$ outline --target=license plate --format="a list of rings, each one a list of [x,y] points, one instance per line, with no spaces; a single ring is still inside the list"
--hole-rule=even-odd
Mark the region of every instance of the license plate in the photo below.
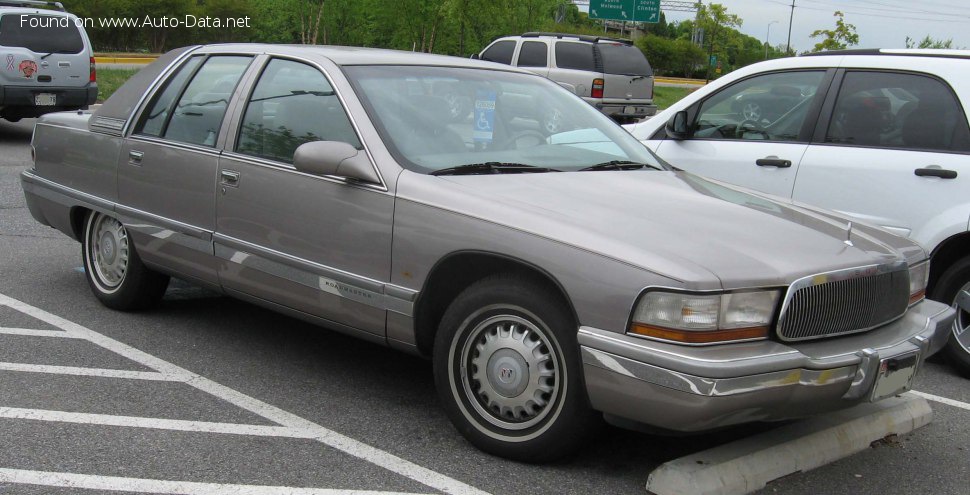
[[[635,107],[631,106],[626,106],[624,109],[624,114],[632,114],[636,113],[636,111]]]
[[[56,94],[46,93],[35,94],[35,106],[52,106],[56,105]]]
[[[915,352],[890,358],[882,359],[873,389],[871,398],[873,402],[901,393],[910,389],[914,378],[919,360],[919,354]]]

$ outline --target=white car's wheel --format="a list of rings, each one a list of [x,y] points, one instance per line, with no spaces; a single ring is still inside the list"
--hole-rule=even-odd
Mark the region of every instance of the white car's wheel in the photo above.
[[[86,216],[82,240],[82,256],[87,280],[95,296],[106,306],[121,310],[132,310],[143,309],[151,306],[161,299],[169,282],[169,277],[153,272],[142,264],[123,224],[115,218],[98,212],[91,212]]]
[[[951,265],[941,276],[935,285],[931,298],[944,303],[952,305],[958,312],[947,344],[943,351],[948,363],[964,376],[970,378],[970,256]]]
[[[442,320],[435,343],[434,358],[436,385],[451,420],[465,437],[482,450],[508,458],[529,462],[541,462],[568,454],[585,438],[593,413],[588,407],[580,376],[581,368],[575,336],[576,328],[559,298],[551,296],[545,288],[527,279],[505,276],[495,276],[478,282],[462,292],[448,308]]]

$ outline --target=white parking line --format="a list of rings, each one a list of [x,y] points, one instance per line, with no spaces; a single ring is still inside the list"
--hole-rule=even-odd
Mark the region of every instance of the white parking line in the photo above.
[[[913,390],[910,393],[928,400],[948,405],[970,411],[970,403],[967,403],[931,394]]]
[[[117,477],[21,470],[0,468],[0,482],[85,489],[164,494],[193,495],[406,495],[401,492],[391,492],[352,490],[282,487],[273,486],[221,484]]]
[[[8,328],[0,327],[0,335],[15,335],[24,336],[47,337],[74,338],[80,338],[77,336],[71,335],[63,331],[39,330],[16,328]]]
[[[300,438],[311,438],[343,452],[430,487],[449,494],[474,495],[487,495],[487,493],[471,486],[316,424],[310,421],[227,387],[75,323],[0,293],[0,305],[4,305],[63,330],[74,337],[84,339],[158,372],[175,381],[180,381],[241,408],[247,410],[289,429],[301,432]],[[149,491],[157,493],[223,493],[210,491],[192,491],[184,492],[160,491],[153,488]],[[161,425],[174,425],[166,420],[138,418]],[[334,493],[333,491],[315,492],[294,492],[285,493]],[[255,427],[255,425],[237,425],[244,427]],[[251,492],[224,492],[247,494]],[[91,420],[100,415],[92,415]]]
[[[179,381],[175,378],[158,372],[150,372],[92,368],[46,365],[40,365],[20,363],[0,362],[0,371],[12,371],[81,376],[89,376],[128,379],[159,381]]]

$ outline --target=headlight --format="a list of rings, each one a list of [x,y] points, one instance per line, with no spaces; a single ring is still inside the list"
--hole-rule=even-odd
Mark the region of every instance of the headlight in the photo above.
[[[696,294],[660,291],[648,292],[641,297],[634,311],[629,332],[636,335],[687,344],[706,344],[767,338],[779,296],[778,290],[757,290],[753,291],[710,294]]]
[[[911,305],[924,299],[930,271],[930,261],[925,261],[909,267],[910,292],[909,303]]]

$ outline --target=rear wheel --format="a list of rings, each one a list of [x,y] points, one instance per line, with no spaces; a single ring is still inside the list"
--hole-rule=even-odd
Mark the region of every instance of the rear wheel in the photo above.
[[[447,309],[436,336],[433,359],[436,386],[450,418],[460,432],[472,443],[484,451],[507,458],[528,462],[543,462],[568,454],[581,444],[596,418],[589,406],[581,378],[581,367],[576,340],[576,327],[563,302],[541,285],[524,278],[508,276],[494,276],[477,282],[461,293]]]
[[[970,378],[970,256],[957,262],[945,271],[935,285],[931,298],[944,303],[952,305],[958,312],[947,344],[943,351],[948,363],[964,376]]]
[[[123,224],[115,218],[98,212],[90,212],[86,218],[82,243],[82,256],[87,280],[95,296],[105,305],[114,309],[125,310],[135,310],[148,308],[158,302],[164,294],[170,277],[151,271],[142,263],[133,245]]]

